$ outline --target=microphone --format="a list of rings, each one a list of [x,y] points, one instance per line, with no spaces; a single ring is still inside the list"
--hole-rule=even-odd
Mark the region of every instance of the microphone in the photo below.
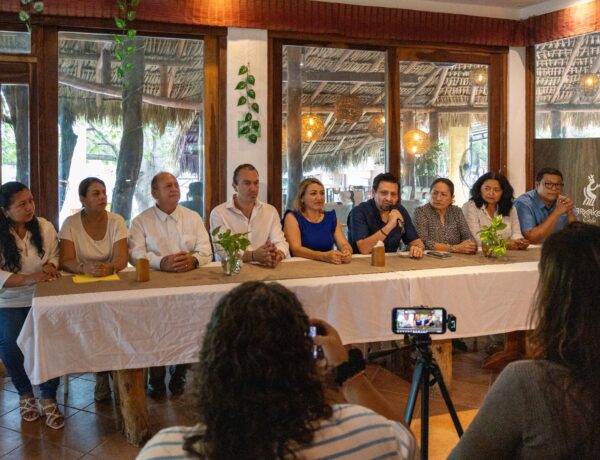
[[[401,219],[397,219],[397,226],[400,230],[401,234],[404,230],[404,226],[403,223]]]

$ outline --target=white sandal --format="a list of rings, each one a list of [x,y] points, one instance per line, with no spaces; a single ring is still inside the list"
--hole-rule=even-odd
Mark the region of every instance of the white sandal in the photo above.
[[[52,402],[41,407],[46,417],[46,425],[51,428],[57,430],[63,428],[65,423],[64,417],[60,411],[56,402]]]
[[[40,418],[39,408],[36,399],[33,397],[27,397],[19,400],[19,405],[20,413],[22,420],[28,422],[32,422]]]

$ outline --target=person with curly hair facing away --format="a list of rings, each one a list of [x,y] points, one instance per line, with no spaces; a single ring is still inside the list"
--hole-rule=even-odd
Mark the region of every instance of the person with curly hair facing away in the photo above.
[[[59,256],[57,232],[49,221],[35,216],[35,204],[30,190],[21,182],[7,182],[0,187],[0,354],[0,358],[3,362],[19,395],[20,416],[23,421],[32,422],[40,417],[38,403],[34,396],[31,382],[24,369],[24,356],[16,343],[31,306],[35,285],[40,282],[51,281],[61,276],[58,270]],[[59,383],[59,377],[40,384],[41,407],[46,417],[46,426],[58,430],[64,426],[64,419],[56,403],[56,394]]]
[[[193,427],[175,427],[162,430],[146,445],[137,458],[143,460],[162,458],[191,458],[244,460],[301,458],[312,459],[338,455],[350,459],[381,458],[418,459],[418,452],[415,439],[408,429],[388,418],[402,419],[402,413],[388,403],[372,385],[355,359],[349,357],[335,329],[322,320],[309,320],[296,296],[278,283],[247,282],[241,285],[222,298],[214,310],[206,330],[194,381],[198,424]],[[321,379],[322,368],[313,357],[314,345],[322,346],[328,364],[336,366],[338,378],[343,374],[342,390],[350,404],[330,405],[325,398]],[[312,339],[308,334],[310,325],[316,326],[321,334]]]
[[[495,382],[478,413],[449,458],[454,459],[484,458],[488,460],[510,458],[546,459],[600,459],[600,426],[597,420],[600,408],[600,335],[597,330],[600,320],[600,226],[575,222],[549,236],[544,242],[539,266],[540,276],[532,313],[532,320],[535,326],[531,339],[534,359],[510,363]]]
[[[489,226],[494,217],[501,215],[503,223],[507,225],[500,233],[508,243],[508,250],[525,250],[529,245],[529,241],[523,238],[516,209],[513,205],[514,195],[514,190],[507,178],[502,174],[494,172],[488,172],[479,177],[470,190],[470,199],[463,205],[462,210],[472,235],[480,247],[481,245],[480,231],[483,226]]]

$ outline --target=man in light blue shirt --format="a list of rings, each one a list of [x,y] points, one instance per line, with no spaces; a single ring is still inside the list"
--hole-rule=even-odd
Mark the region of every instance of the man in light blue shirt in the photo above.
[[[535,189],[527,192],[515,200],[515,205],[518,215],[522,233],[527,240],[534,244],[540,243],[552,233],[562,229],[569,223],[577,220],[574,211],[574,202],[568,197],[561,194],[564,186],[562,173],[558,170],[553,168],[542,168],[536,173]]]

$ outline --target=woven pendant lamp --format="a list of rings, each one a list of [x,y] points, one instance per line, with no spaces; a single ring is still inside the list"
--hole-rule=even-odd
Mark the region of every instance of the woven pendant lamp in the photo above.
[[[488,72],[486,67],[482,66],[474,69],[470,72],[469,77],[472,84],[476,86],[483,86],[487,84],[488,80]]]
[[[362,104],[359,98],[353,95],[341,95],[336,101],[334,107],[334,114],[336,118],[341,121],[356,122],[361,118],[363,110]]]
[[[301,121],[301,126],[302,140],[305,142],[313,142],[319,140],[323,135],[325,130],[323,121],[320,117],[310,113],[302,116]]]
[[[404,134],[402,142],[405,153],[406,152],[416,156],[419,156],[425,153],[429,150],[431,144],[429,135],[423,131],[418,129],[412,129]]]
[[[580,87],[585,94],[594,94],[597,90],[599,86],[600,79],[597,74],[591,73],[587,73],[582,75],[579,82]]]
[[[375,138],[384,138],[385,134],[385,117],[383,113],[378,113],[380,114],[373,115],[370,119],[367,130],[368,130],[369,134]]]

